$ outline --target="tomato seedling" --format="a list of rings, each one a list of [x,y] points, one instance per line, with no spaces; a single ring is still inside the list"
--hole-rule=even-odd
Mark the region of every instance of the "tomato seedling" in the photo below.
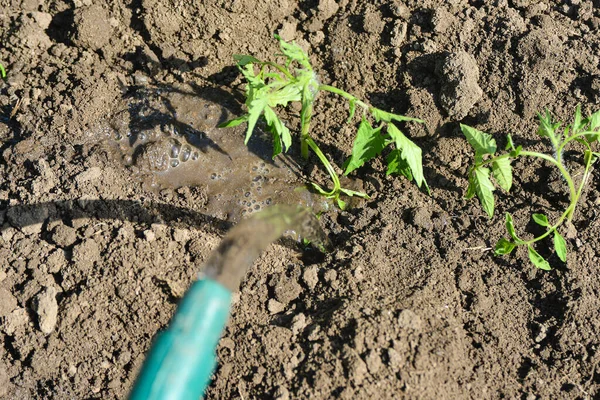
[[[323,91],[339,95],[349,102],[349,124],[353,119],[358,106],[362,112],[361,119],[354,141],[351,155],[344,164],[344,175],[347,175],[367,162],[381,154],[386,147],[394,146],[387,157],[387,174],[401,174],[418,185],[427,187],[423,174],[421,149],[404,135],[392,121],[408,121],[423,123],[421,120],[387,112],[367,104],[351,94],[332,86],[320,84],[307,55],[297,44],[287,42],[275,35],[279,41],[281,54],[286,59],[283,64],[267,61],[262,61],[250,55],[234,55],[237,65],[247,82],[246,89],[246,98],[247,114],[221,124],[220,127],[233,127],[247,122],[245,142],[249,140],[259,119],[263,119],[273,139],[273,157],[289,149],[292,144],[292,136],[289,129],[276,113],[277,107],[287,107],[290,102],[301,102],[300,131],[301,156],[306,160],[309,155],[309,149],[316,155],[325,168],[332,180],[333,188],[328,190],[311,181],[312,187],[320,194],[335,201],[342,210],[347,204],[339,197],[343,195],[369,198],[366,193],[350,190],[341,186],[339,176],[331,162],[322,152],[310,133],[310,125],[315,101],[319,93]],[[370,120],[376,121],[374,127]]]
[[[584,120],[579,105],[575,113],[573,123],[562,129],[563,122],[554,122],[550,113],[539,114],[540,125],[537,133],[542,137],[550,140],[555,153],[549,154],[523,150],[522,146],[515,147],[511,136],[507,134],[507,153],[496,155],[496,143],[492,136],[471,127],[461,124],[461,130],[475,151],[475,162],[469,171],[469,184],[466,195],[467,200],[477,195],[485,212],[492,218],[494,213],[494,191],[496,185],[508,192],[512,185],[513,172],[511,162],[519,157],[534,157],[548,162],[559,170],[569,190],[569,205],[559,218],[552,224],[544,214],[533,214],[532,218],[535,223],[547,229],[544,233],[530,240],[523,240],[516,233],[511,214],[506,212],[505,223],[510,239],[501,238],[495,247],[495,254],[500,255],[510,254],[517,246],[527,246],[530,261],[537,267],[546,270],[551,270],[550,263],[534,249],[533,245],[553,234],[554,250],[561,261],[565,262],[567,253],[566,241],[559,232],[559,228],[565,223],[571,221],[585,185],[591,173],[591,167],[600,154],[592,150],[592,144],[600,138],[600,110]],[[583,159],[584,173],[577,183],[565,164],[563,153],[567,145],[575,142],[580,143],[583,147]],[[490,166],[493,180],[490,179]]]

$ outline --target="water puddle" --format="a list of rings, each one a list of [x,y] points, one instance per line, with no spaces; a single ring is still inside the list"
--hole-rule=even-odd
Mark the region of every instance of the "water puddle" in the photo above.
[[[229,220],[235,221],[263,209],[272,204],[291,204],[309,207],[317,212],[328,208],[328,203],[324,199],[309,192],[304,185],[298,164],[291,157],[281,156],[271,160],[272,144],[267,134],[256,132],[248,146],[244,145],[245,125],[234,128],[223,129],[217,128],[218,124],[235,116],[223,105],[232,98],[230,94],[217,92],[210,88],[196,89],[188,85],[139,89],[116,107],[119,111],[105,122],[98,131],[113,155],[131,170],[133,175],[142,181],[147,188],[156,190],[186,186],[199,186],[205,188],[209,201],[206,212],[210,215],[227,215]]]

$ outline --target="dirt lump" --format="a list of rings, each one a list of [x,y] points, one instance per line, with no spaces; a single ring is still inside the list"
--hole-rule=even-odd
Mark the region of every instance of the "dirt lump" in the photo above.
[[[468,53],[464,51],[448,54],[438,67],[437,73],[443,81],[439,100],[442,106],[449,116],[453,118],[460,119],[464,118],[472,107],[482,97],[483,92],[478,83],[479,75],[479,70],[476,60]]]
[[[79,8],[75,10],[75,25],[77,29],[72,38],[73,42],[80,46],[94,50],[98,50],[108,44],[112,32],[112,28],[110,24],[108,12],[101,5],[90,5],[92,6]]]
[[[57,323],[58,311],[58,306],[56,298],[56,289],[52,287],[49,287],[37,295],[34,302],[35,310],[37,314],[39,327],[42,332],[49,335],[54,329]]]

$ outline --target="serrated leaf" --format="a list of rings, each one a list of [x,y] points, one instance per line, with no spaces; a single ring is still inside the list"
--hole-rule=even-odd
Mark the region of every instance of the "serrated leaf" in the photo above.
[[[249,115],[247,114],[237,118],[224,122],[218,125],[219,128],[234,127],[248,121]]]
[[[264,112],[264,116],[267,123],[267,126],[272,135],[274,144],[273,151],[273,158],[275,157],[283,151],[287,151],[291,145],[292,140],[289,130],[276,114],[270,107],[265,107]]]
[[[397,114],[390,113],[374,107],[371,107],[370,110],[371,113],[377,122],[381,122],[382,121],[390,123],[392,121],[398,121],[400,122],[405,121],[409,121],[421,123],[424,123],[424,121],[420,119],[405,116]]]
[[[285,107],[289,102],[300,101],[302,97],[300,88],[296,85],[288,84],[268,94],[268,104],[271,108],[280,105]]]
[[[237,54],[233,55],[234,60],[236,61],[238,66],[242,67],[252,63],[262,63],[261,61],[254,57],[249,55],[242,55]]]
[[[561,134],[556,132],[561,123],[552,124],[552,116],[550,112],[546,110],[545,114],[537,114],[540,121],[540,125],[537,132],[540,136],[544,137],[548,137],[551,141],[555,149],[558,147],[558,143],[560,139]]]
[[[566,262],[567,251],[567,247],[565,239],[557,232],[559,231],[554,230],[554,248],[557,255],[562,262]]]
[[[589,125],[588,129],[591,131],[595,131],[596,129],[600,127],[600,111],[598,111],[594,113],[588,118]]]
[[[473,185],[474,190],[479,200],[484,211],[488,214],[489,218],[492,218],[494,213],[494,199],[493,192],[495,188],[489,178],[490,170],[484,167],[478,167],[473,169],[472,173]]]
[[[344,174],[347,175],[351,172],[360,167],[366,162],[379,155],[384,147],[384,138],[380,133],[380,128],[374,129],[368,121],[363,117],[358,129],[357,134],[355,138],[351,156],[346,162]]]
[[[305,67],[311,69],[310,63],[307,55],[301,47],[294,42],[289,43],[285,41],[278,35],[274,35],[276,39],[280,41],[280,48],[283,54],[291,60],[295,60]]]
[[[543,227],[547,227],[549,226],[549,222],[547,217],[544,214],[534,213],[532,216],[533,221],[537,224]]]
[[[410,181],[412,181],[413,177],[412,173],[409,166],[407,162],[402,158],[400,150],[395,149],[387,156],[386,160],[388,168],[385,175],[399,174],[403,175]]]
[[[486,154],[493,155],[496,151],[496,141],[488,134],[466,125],[461,124],[460,126],[462,131],[470,145],[474,148],[475,152],[475,157],[476,163],[480,163]]]
[[[394,141],[397,149],[400,150],[400,155],[403,160],[405,160],[410,168],[414,180],[418,187],[421,187],[424,181],[422,162],[422,152],[420,147],[406,137],[394,124],[391,123],[387,125],[387,132]]]
[[[510,213],[506,213],[505,220],[506,229],[511,237],[515,242],[517,244],[521,244],[526,243],[518,237],[515,230],[513,221],[512,217]]]
[[[494,178],[500,187],[506,191],[509,192],[512,185],[512,171],[511,160],[508,158],[498,158],[492,162],[492,170]]]
[[[244,143],[247,144],[252,135],[255,126],[259,118],[262,114],[264,110],[267,105],[266,99],[262,98],[257,98],[252,101],[249,106],[248,119],[248,125]]]
[[[267,85],[259,78],[255,75],[254,68],[252,64],[247,64],[239,68],[242,74],[248,82],[248,88],[252,88],[252,89],[256,90]]]
[[[549,264],[532,246],[528,245],[528,253],[530,261],[538,268],[539,268],[543,270],[551,270],[551,268]]]
[[[496,245],[494,251],[496,255],[503,255],[510,254],[514,249],[517,245],[514,243],[504,238],[501,238]]]
[[[308,132],[313,110],[313,105],[316,93],[311,86],[315,83],[311,80],[307,80],[302,88],[302,95],[301,102],[302,106],[301,111],[301,132]]]

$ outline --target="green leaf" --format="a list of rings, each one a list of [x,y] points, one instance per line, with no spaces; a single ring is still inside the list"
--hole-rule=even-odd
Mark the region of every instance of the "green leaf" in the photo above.
[[[549,222],[547,217],[543,214],[535,213],[532,216],[532,220],[533,218],[534,222],[541,226],[546,227],[550,226],[549,225]]]
[[[246,64],[258,63],[262,63],[261,61],[254,57],[249,55],[244,55],[234,54],[233,57],[235,61],[236,61],[238,66],[242,67],[248,65]]]
[[[285,41],[278,35],[274,35],[276,39],[280,41],[280,48],[282,52],[289,60],[293,60],[299,62],[303,66],[308,69],[312,69],[307,54],[303,51],[301,47],[294,42],[289,43]]]
[[[247,114],[237,118],[224,122],[218,125],[219,128],[234,127],[248,121],[249,115]]]
[[[557,254],[557,255],[562,262],[566,262],[567,248],[566,242],[564,238],[559,234],[557,230],[554,230],[554,248]]]
[[[584,161],[586,166],[593,164],[596,161],[598,157],[597,154],[599,153],[592,152],[589,150],[585,150],[584,155]]]
[[[403,160],[405,160],[409,167],[410,167],[411,173],[418,187],[421,187],[424,181],[422,162],[422,151],[417,145],[406,137],[394,124],[387,124],[387,132],[394,141],[397,149],[401,151],[400,155]]]
[[[405,121],[409,121],[421,123],[424,123],[424,121],[420,119],[404,116],[383,111],[383,110],[373,107],[372,106],[369,110],[377,122],[383,121],[389,123],[394,120],[400,122]]]
[[[512,173],[511,160],[507,157],[495,159],[492,163],[492,169],[493,175],[496,181],[501,188],[508,192],[512,185]]]
[[[517,245],[526,243],[518,237],[515,230],[513,220],[511,214],[507,212],[506,214],[505,221],[506,228],[511,237],[515,242]]]
[[[587,121],[589,125],[588,129],[591,131],[595,131],[596,129],[600,127],[600,111],[598,111],[594,113],[589,117],[588,117]]]
[[[507,146],[506,144],[505,150],[510,150],[508,149],[515,150],[515,148],[513,140],[511,135],[509,134],[507,134]]]
[[[291,145],[292,140],[291,135],[289,130],[276,114],[271,107],[265,107],[264,111],[264,115],[269,131],[272,133],[274,145],[273,152],[273,158],[275,157],[283,151],[287,151]]]
[[[475,176],[473,171],[474,167],[469,170],[468,176],[468,180],[469,184],[465,195],[465,199],[469,200],[473,198],[476,194],[475,185],[476,187]]]
[[[385,175],[400,174],[406,177],[409,181],[413,181],[413,176],[410,168],[407,162],[402,158],[400,150],[395,149],[387,156],[386,160],[388,168]]]
[[[356,106],[356,100],[354,97],[351,101],[350,99],[349,108],[349,117],[347,121],[347,123],[350,123],[352,120],[355,114]]]
[[[522,146],[520,145],[514,149],[514,150],[510,152],[510,157],[515,158],[519,156],[522,150]]]
[[[476,163],[480,163],[486,154],[493,155],[496,151],[496,142],[491,135],[487,134],[469,126],[461,124],[460,126],[462,131],[470,145],[474,148],[475,152],[475,157]]]
[[[325,190],[319,185],[313,182],[310,182],[311,186],[321,195],[328,197],[328,199],[331,194],[331,193]]]
[[[514,249],[517,245],[517,244],[510,241],[504,238],[501,238],[498,242],[495,247],[495,254],[498,255],[503,255],[510,254]]]
[[[594,143],[596,141],[600,140],[600,133],[598,132],[594,132],[592,133],[583,134],[585,138],[587,143],[590,144]]]
[[[271,108],[280,105],[285,107],[289,102],[300,101],[302,97],[300,88],[296,85],[288,84],[268,94],[268,104]]]
[[[360,167],[366,162],[379,155],[384,147],[384,138],[380,133],[381,127],[374,129],[364,116],[359,126],[357,134],[355,138],[351,156],[346,162],[344,175],[347,175],[351,172]]]
[[[548,137],[551,141],[555,149],[558,148],[558,143],[560,139],[561,134],[556,132],[560,125],[560,123],[552,124],[552,115],[547,109],[545,114],[537,114],[540,121],[540,125],[537,132],[540,136],[544,137]]]
[[[551,270],[551,268],[549,264],[532,246],[528,245],[528,253],[530,261],[538,268],[542,269],[543,270]]]
[[[267,100],[263,98],[257,98],[250,103],[248,117],[248,125],[244,143],[247,144],[249,140],[252,135],[254,128],[259,118],[267,105]]]
[[[356,191],[344,188],[340,188],[340,192],[345,194],[351,197],[356,196],[361,198],[368,199],[370,198],[370,196],[363,192]]]
[[[473,168],[472,174],[473,184],[473,188],[479,199],[483,210],[488,214],[489,218],[492,218],[494,213],[494,199],[493,192],[495,189],[489,177],[490,172],[488,168],[482,167]]]

